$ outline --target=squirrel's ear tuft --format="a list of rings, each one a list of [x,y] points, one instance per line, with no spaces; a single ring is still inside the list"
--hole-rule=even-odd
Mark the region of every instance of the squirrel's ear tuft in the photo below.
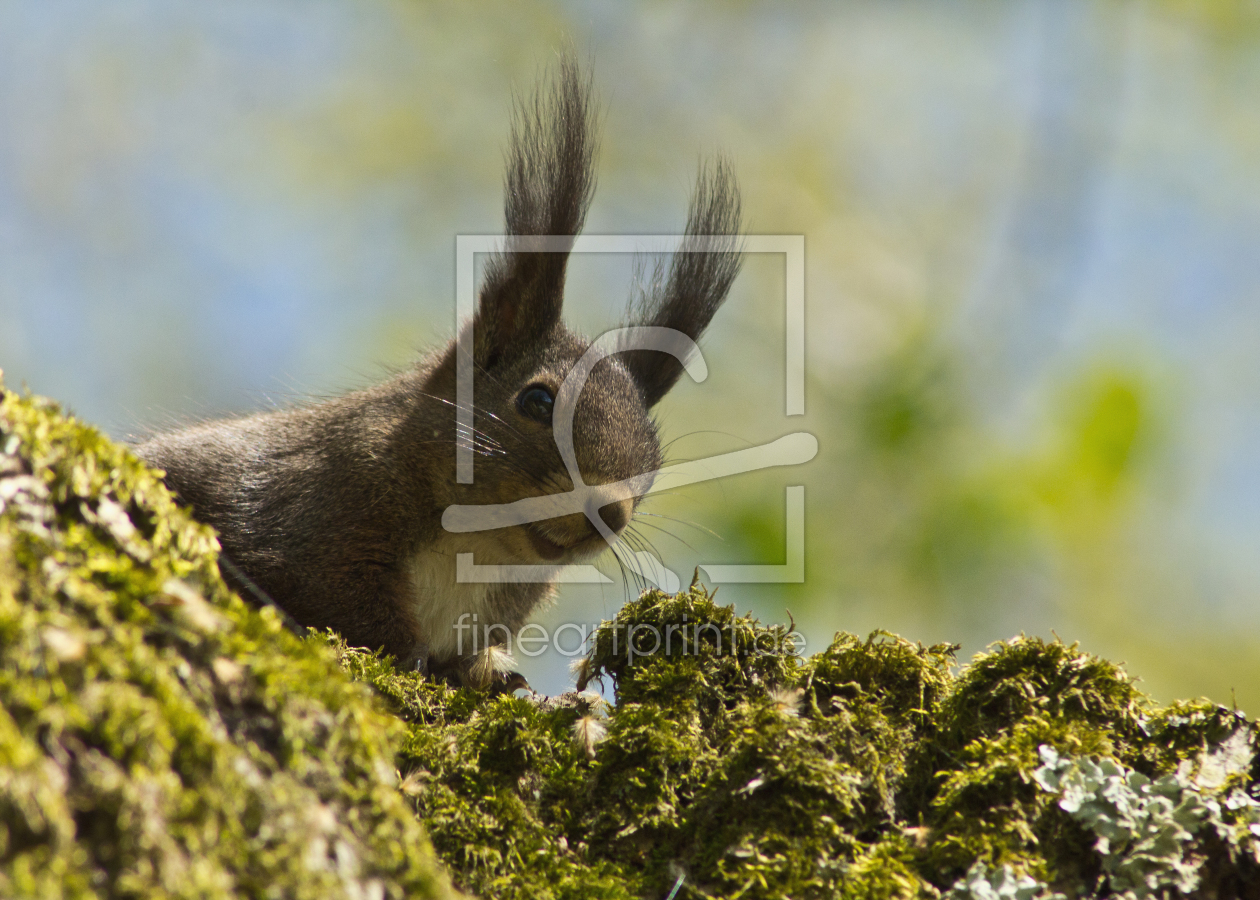
[[[724,300],[742,264],[740,247],[741,209],[739,189],[730,164],[719,156],[711,166],[702,162],[690,204],[685,236],[669,267],[668,280],[659,266],[646,289],[642,288],[630,311],[630,324],[666,327],[678,330],[695,340],[699,338]],[[622,360],[640,386],[647,406],[652,407],[673,387],[683,371],[682,364],[672,355],[658,351],[639,350],[623,353]]]
[[[563,54],[550,86],[539,85],[529,100],[516,98],[505,179],[506,246],[488,262],[475,323],[475,353],[478,363],[489,368],[500,357],[534,347],[560,320],[566,263],[575,236],[580,232],[594,191],[595,111],[590,76],[582,73],[571,50]]]

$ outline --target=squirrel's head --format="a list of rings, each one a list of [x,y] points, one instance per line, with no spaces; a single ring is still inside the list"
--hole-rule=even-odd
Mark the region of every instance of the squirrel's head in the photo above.
[[[461,341],[450,347],[437,370],[443,396],[453,403],[459,344],[471,348],[474,400],[454,443],[472,450],[474,471],[472,484],[444,483],[439,501],[452,504],[500,504],[572,491],[571,464],[575,463],[584,485],[614,485],[661,468],[661,448],[652,410],[683,373],[685,352],[622,348],[644,346],[625,331],[619,344],[590,367],[592,341],[567,329],[562,320],[566,263],[575,237],[580,231],[594,190],[594,110],[590,87],[571,58],[563,59],[553,87],[516,106],[505,181],[506,245],[488,261],[476,313]],[[660,343],[692,348],[727,294],[739,268],[740,202],[730,165],[720,160],[701,168],[691,203],[684,241],[667,272],[659,267],[629,307],[628,325],[649,327]],[[486,537],[504,551],[488,562],[568,563],[604,549],[607,536],[581,511],[487,531]],[[648,482],[639,478],[633,493],[598,507],[598,515],[610,533],[620,535],[628,525]]]

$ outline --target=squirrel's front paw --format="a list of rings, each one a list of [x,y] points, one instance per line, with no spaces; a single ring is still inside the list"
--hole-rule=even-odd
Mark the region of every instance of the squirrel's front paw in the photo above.
[[[520,672],[512,671],[498,675],[490,687],[490,694],[495,695],[506,693],[510,694],[519,689],[528,690],[531,694],[535,693],[525,677]]]
[[[401,671],[413,671],[427,677],[430,670],[430,652],[427,644],[422,642],[416,644],[408,654],[398,659],[395,667]]]
[[[415,669],[433,680],[446,683],[454,687],[469,687],[479,690],[488,690],[493,695],[513,692],[519,689],[533,690],[523,675],[515,671],[516,661],[501,645],[491,645],[476,653],[462,658],[433,661],[426,652],[415,662]]]
[[[529,689],[528,681],[520,673],[515,671],[516,661],[502,645],[492,644],[467,659],[467,684],[478,689],[489,689],[494,693],[510,693],[521,688]]]

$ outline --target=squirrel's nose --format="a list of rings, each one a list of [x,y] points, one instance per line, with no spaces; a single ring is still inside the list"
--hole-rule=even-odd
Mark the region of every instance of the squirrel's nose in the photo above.
[[[633,513],[634,505],[633,500],[629,498],[621,501],[603,506],[599,510],[600,517],[614,533],[620,533],[628,524]]]

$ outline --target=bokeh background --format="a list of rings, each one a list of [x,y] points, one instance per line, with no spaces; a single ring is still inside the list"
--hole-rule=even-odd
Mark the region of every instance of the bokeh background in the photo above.
[[[1201,695],[1260,714],[1260,104],[1260,12],[1247,1],[706,4],[450,3],[404,0],[257,0],[217,3],[0,1],[0,361],[7,383],[57,398],[119,439],[189,419],[267,408],[366,384],[453,333],[455,234],[501,230],[501,163],[512,90],[525,90],[566,41],[592,60],[604,109],[600,188],[587,228],[592,234],[678,231],[699,156],[722,148],[735,160],[751,232],[805,234],[808,339],[806,417],[784,416],[782,260],[752,257],[705,343],[709,381],[682,385],[659,407],[672,460],[706,456],[808,429],[822,448],[812,463],[690,487],[650,502],[637,530],[686,581],[697,562],[783,562],[785,486],[806,485],[807,578],[802,585],[723,586],[718,596],[775,621],[792,615],[816,651],[838,630],[887,629],[926,643],[961,642],[961,659],[1018,632],[1062,638],[1125,663],[1160,700]],[[632,277],[628,259],[581,257],[571,267],[568,316],[592,332],[618,321]],[[632,591],[611,566],[613,587],[564,590],[544,625],[610,616]],[[564,657],[523,660],[535,686],[554,692],[569,683]]]

